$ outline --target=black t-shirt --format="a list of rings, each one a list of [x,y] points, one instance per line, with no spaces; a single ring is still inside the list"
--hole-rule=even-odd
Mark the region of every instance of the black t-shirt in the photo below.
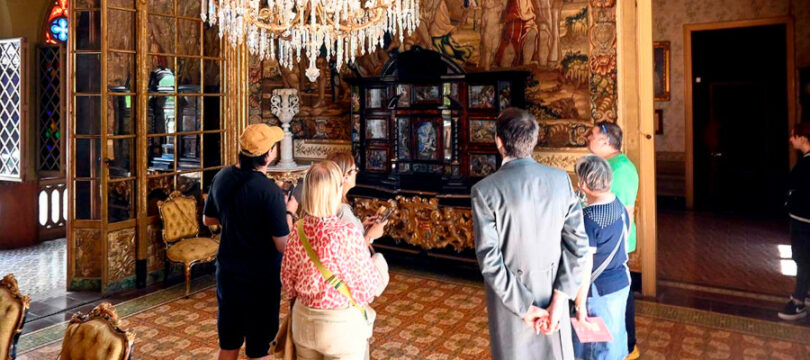
[[[218,218],[222,228],[221,240],[217,260],[218,271],[234,277],[249,279],[258,279],[270,276],[278,276],[282,254],[277,251],[272,236],[279,237],[289,235],[289,230],[286,218],[286,207],[282,190],[262,173],[251,170],[247,171],[232,166],[220,170],[214,177],[203,212],[206,217]]]

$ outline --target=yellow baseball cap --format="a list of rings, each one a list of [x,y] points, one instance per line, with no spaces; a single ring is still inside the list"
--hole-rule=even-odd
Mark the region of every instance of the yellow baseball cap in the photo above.
[[[241,152],[242,154],[255,157],[260,156],[268,152],[274,144],[282,140],[284,136],[284,132],[280,127],[274,126],[270,126],[261,122],[260,124],[254,124],[247,127],[240,136],[239,141]]]

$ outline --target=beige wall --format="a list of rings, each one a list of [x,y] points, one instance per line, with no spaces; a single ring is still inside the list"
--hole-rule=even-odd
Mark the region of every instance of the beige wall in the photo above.
[[[29,95],[28,102],[29,106],[28,113],[29,125],[27,155],[27,169],[35,169],[36,159],[36,105],[36,80],[37,76],[36,57],[36,47],[42,43],[43,31],[43,23],[47,12],[52,2],[51,0],[0,0],[0,38],[9,38],[22,37],[26,38],[29,50],[28,59],[28,80]],[[35,172],[27,172],[28,180],[34,180]]]
[[[685,24],[692,24],[731,21],[786,16],[793,16],[795,20],[795,44],[797,67],[810,66],[810,0],[653,0],[653,41],[671,41],[671,100],[666,102],[655,102],[655,109],[663,109],[664,125],[664,135],[656,135],[655,144],[656,152],[685,152],[684,121],[684,58],[683,29]]]

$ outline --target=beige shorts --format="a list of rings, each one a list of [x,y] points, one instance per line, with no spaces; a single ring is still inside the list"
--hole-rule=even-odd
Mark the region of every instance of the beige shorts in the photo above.
[[[356,359],[360,360],[368,358],[368,341],[373,331],[373,324],[376,314],[370,307],[366,307],[369,318],[368,322],[359,310],[350,306],[343,309],[327,310],[311,308],[297,302],[293,305],[292,331],[298,359]]]

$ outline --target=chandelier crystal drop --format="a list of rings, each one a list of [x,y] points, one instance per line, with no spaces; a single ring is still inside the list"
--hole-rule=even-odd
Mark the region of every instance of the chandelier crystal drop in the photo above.
[[[384,36],[387,31],[393,39],[396,35],[402,43],[406,34],[410,35],[419,24],[419,0],[201,0],[201,18],[213,26],[219,24],[219,36],[235,47],[245,43],[250,53],[257,56],[262,60],[269,58],[277,59],[280,66],[291,69],[295,63],[301,61],[302,51],[308,60],[305,76],[313,83],[321,73],[316,62],[324,47],[327,60],[335,59],[336,68],[354,62],[356,58],[384,46]]]

